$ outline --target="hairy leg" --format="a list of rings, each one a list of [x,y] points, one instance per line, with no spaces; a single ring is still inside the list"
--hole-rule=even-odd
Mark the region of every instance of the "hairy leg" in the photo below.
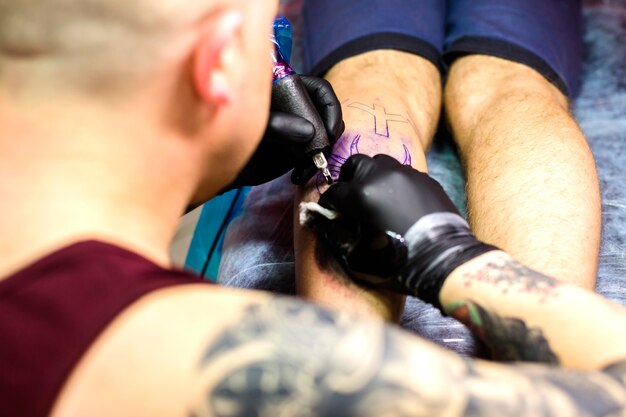
[[[344,60],[329,71],[326,78],[330,81],[342,103],[346,130],[335,146],[329,161],[332,173],[336,177],[343,162],[352,154],[361,153],[372,155],[386,153],[420,170],[426,171],[425,152],[433,136],[439,116],[441,101],[441,84],[439,72],[429,61],[414,55],[397,51],[381,50],[363,54]],[[356,285],[346,277],[333,261],[326,261],[313,233],[295,224],[296,286],[299,295],[325,305],[360,314],[378,315],[388,320],[397,321],[401,315],[404,299],[396,295],[369,290]],[[296,206],[302,201],[317,201],[321,192],[325,189],[323,181],[319,176],[298,191]]]
[[[582,133],[569,110],[566,97],[538,73],[523,65],[488,56],[470,55],[457,60],[452,66],[444,92],[445,109],[451,129],[460,151],[467,179],[468,210],[470,223],[478,238],[504,249],[522,262],[543,273],[589,288],[594,286],[598,259],[601,218],[599,186],[593,157]]]

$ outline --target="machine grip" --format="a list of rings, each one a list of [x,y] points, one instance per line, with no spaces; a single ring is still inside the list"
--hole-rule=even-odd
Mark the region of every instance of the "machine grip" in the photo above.
[[[301,157],[297,162],[291,178],[293,183],[300,185],[304,184],[317,171],[312,161],[312,156],[320,152],[325,152],[329,150],[330,144],[325,126],[302,81],[298,75],[294,73],[286,76],[273,84],[272,91],[272,110],[290,113],[302,117],[312,123],[315,129],[315,135],[305,148],[306,156]]]

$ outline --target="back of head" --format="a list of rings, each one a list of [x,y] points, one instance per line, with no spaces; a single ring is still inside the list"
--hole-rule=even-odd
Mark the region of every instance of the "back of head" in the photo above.
[[[0,68],[0,88],[7,84],[21,84],[48,89],[56,87],[68,88],[109,89],[133,82],[145,75],[160,59],[164,59],[168,52],[167,44],[174,39],[173,34],[210,12],[219,0],[204,0],[189,2],[164,0],[0,0]]]

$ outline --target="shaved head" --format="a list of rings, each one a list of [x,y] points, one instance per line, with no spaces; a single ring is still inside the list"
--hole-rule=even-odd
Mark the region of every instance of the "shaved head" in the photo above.
[[[205,0],[190,2],[183,2],[167,0],[0,0],[0,50],[5,54],[34,54],[70,50],[87,46],[94,42],[102,42],[109,36],[123,32],[127,34],[166,31],[191,21],[210,11],[211,5],[218,2],[214,0]]]
[[[176,35],[195,22],[210,14],[224,0],[196,0],[189,2],[174,0],[0,0],[0,83],[11,80],[4,80],[12,68],[19,72],[22,82],[26,76],[32,75],[33,80],[41,79],[50,85],[52,79],[54,84],[73,83],[93,86],[105,82],[111,87],[118,81],[140,77],[168,54],[168,43],[177,41]]]

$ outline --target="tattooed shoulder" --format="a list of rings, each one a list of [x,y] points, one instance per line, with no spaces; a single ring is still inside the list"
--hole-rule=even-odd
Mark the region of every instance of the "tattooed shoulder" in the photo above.
[[[332,312],[292,299],[275,299],[274,301],[250,305],[238,325],[228,329],[207,349],[199,364],[200,385],[204,390],[195,396],[196,400],[191,416],[350,416],[408,416],[422,415],[427,408],[437,415],[450,407],[450,400],[444,389],[438,394],[423,395],[414,389],[414,377],[406,373],[406,364],[419,358],[410,358],[410,345],[392,341],[407,336],[381,322],[361,320],[349,315]],[[441,358],[441,366],[429,363],[442,374],[453,367]],[[465,367],[460,359],[457,363],[457,375],[461,375]]]
[[[624,381],[625,366],[612,368],[606,372],[585,373],[568,371],[551,366],[517,367],[464,359],[427,342],[376,321],[361,320],[348,315],[325,310],[294,299],[275,299],[249,305],[237,324],[227,328],[207,348],[198,364],[196,385],[199,389],[193,396],[188,415],[195,417],[215,416],[242,417],[382,416],[477,416],[492,415],[593,416],[626,415],[626,400]]]

